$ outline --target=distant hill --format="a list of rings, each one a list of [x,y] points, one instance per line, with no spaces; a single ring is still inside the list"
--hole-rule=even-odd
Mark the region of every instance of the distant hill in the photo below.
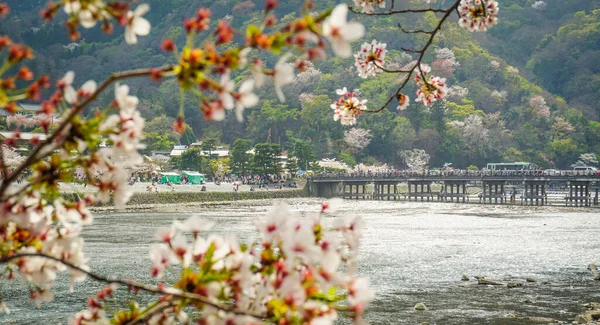
[[[239,125],[232,116],[222,123],[205,122],[195,100],[187,99],[185,104],[186,120],[197,137],[214,138],[229,145],[239,136],[258,142],[276,142],[290,150],[297,139],[310,143],[319,158],[334,157],[350,163],[379,161],[399,165],[401,161],[399,150],[422,147],[432,156],[431,165],[436,167],[448,161],[459,167],[503,161],[531,161],[543,166],[568,167],[583,152],[600,152],[600,69],[597,63],[600,44],[600,0],[500,0],[500,23],[487,33],[472,34],[459,28],[455,21],[450,22],[436,40],[434,49],[426,56],[435,74],[446,77],[453,90],[448,101],[427,109],[413,102],[407,111],[398,112],[393,105],[382,113],[361,117],[358,127],[371,130],[372,142],[363,150],[349,149],[344,140],[344,128],[333,121],[329,103],[335,99],[335,88],[359,89],[371,108],[382,103],[399,85],[398,75],[382,75],[369,79],[359,78],[353,69],[353,60],[330,57],[315,64],[315,69],[299,75],[296,83],[287,87],[287,103],[278,103],[270,85],[260,90],[261,104],[247,112],[245,124]],[[0,23],[0,32],[32,45],[37,55],[31,69],[58,78],[67,70],[74,70],[79,82],[89,79],[101,80],[114,71],[174,63],[175,59],[158,49],[163,38],[171,38],[181,45],[185,41],[181,21],[202,6],[210,7],[215,18],[230,16],[233,25],[239,28],[259,19],[263,1],[216,0],[149,0],[152,9],[147,17],[153,25],[151,34],[134,46],[126,45],[119,29],[112,35],[104,36],[98,28],[83,31],[81,40],[71,43],[62,24],[61,16],[54,22],[45,24],[37,14],[45,2],[38,0],[11,0],[12,13]],[[357,17],[367,28],[366,42],[375,39],[389,43],[388,63],[401,66],[413,60],[398,49],[415,45],[422,40],[418,36],[401,34],[396,23],[423,28],[435,23],[434,17],[426,15],[419,19],[415,16]],[[142,101],[141,110],[150,125],[159,125],[177,114],[179,102],[176,82],[172,80],[159,84],[144,80],[128,81]],[[304,0],[286,0],[278,10],[282,24],[290,20]],[[318,1],[322,9],[341,1]],[[101,98],[100,104],[109,104],[111,92]],[[406,92],[414,99],[414,89],[411,85]],[[151,132],[164,133],[164,128],[155,127]],[[395,1],[404,6],[416,1]],[[449,52],[454,56],[454,63],[448,61]],[[441,6],[450,2],[439,0]],[[180,140],[173,136],[174,144]]]

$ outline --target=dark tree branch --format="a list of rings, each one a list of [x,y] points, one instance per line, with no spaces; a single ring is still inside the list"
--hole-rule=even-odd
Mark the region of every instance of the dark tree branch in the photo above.
[[[426,80],[423,72],[420,67],[422,63],[424,56],[443,25],[447,20],[452,12],[457,10],[461,0],[455,0],[455,3],[447,9],[423,9],[427,12],[442,12],[443,14],[435,28],[431,32],[426,34],[430,35],[425,45],[419,50],[401,48],[406,52],[419,53],[419,56],[415,65],[408,71],[399,71],[396,73],[407,73],[406,79],[402,83],[396,91],[380,108],[373,110],[367,110],[362,112],[376,113],[383,111],[390,103],[400,95],[403,88],[405,87],[417,68],[426,86],[428,81]],[[422,12],[424,11],[407,11],[399,10],[394,13],[417,12]],[[369,15],[362,13],[360,14]],[[394,12],[391,11],[387,13]],[[402,29],[404,28],[398,26]]]
[[[409,34],[414,33],[431,34],[434,32],[432,31],[426,31],[421,29],[417,30],[408,30],[403,27],[400,23],[398,23],[398,27],[402,30],[402,32]]]
[[[110,284],[117,284],[141,290],[147,292],[157,294],[170,296],[185,300],[189,300],[199,302],[221,310],[239,315],[245,315],[260,318],[265,318],[265,315],[242,311],[236,309],[218,302],[212,301],[205,297],[197,294],[175,290],[172,291],[167,289],[148,285],[135,281],[103,276],[83,269],[71,263],[50,255],[39,253],[22,253],[14,255],[0,258],[0,264],[5,264],[13,260],[28,257],[39,257],[44,258],[58,262],[73,270],[83,273],[97,281]]]
[[[97,90],[83,101],[75,105],[70,111],[68,115],[48,138],[39,144],[22,164],[6,178],[2,182],[0,186],[0,198],[4,199],[6,190],[11,183],[15,181],[17,177],[35,162],[42,159],[51,153],[51,150],[44,153],[37,157],[43,149],[59,138],[61,134],[70,124],[72,119],[80,113],[83,109],[86,106],[95,100],[108,86],[117,81],[134,77],[149,76],[155,71],[167,72],[173,69],[174,66],[165,66],[157,69],[140,69],[112,74],[111,76],[98,86]]]
[[[354,13],[363,15],[374,16],[385,16],[398,14],[413,13],[425,13],[429,12],[438,13],[444,13],[448,10],[442,9],[429,8],[419,9],[413,9],[395,10],[391,10],[383,12],[379,12],[365,13],[355,9],[351,6],[348,6],[349,10]]]

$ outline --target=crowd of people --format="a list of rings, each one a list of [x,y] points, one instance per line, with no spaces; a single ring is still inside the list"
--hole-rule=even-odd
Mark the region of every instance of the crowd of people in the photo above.
[[[421,171],[409,170],[391,170],[383,172],[360,171],[358,172],[321,172],[314,175],[313,178],[383,178],[388,177],[397,178],[420,177],[488,177],[515,176],[532,177],[555,176],[595,176],[600,178],[600,172],[592,170],[563,170],[527,169],[516,170],[502,169],[493,170],[487,169],[476,170],[462,169],[442,169],[438,170],[426,169]]]

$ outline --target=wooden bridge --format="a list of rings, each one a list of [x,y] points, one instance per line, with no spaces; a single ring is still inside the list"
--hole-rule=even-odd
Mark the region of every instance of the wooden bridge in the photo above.
[[[349,199],[439,201],[462,202],[469,202],[468,188],[476,187],[481,189],[481,193],[474,198],[481,203],[498,204],[545,205],[550,204],[548,198],[548,189],[550,185],[559,186],[564,186],[568,192],[560,198],[560,203],[569,206],[577,206],[586,207],[599,205],[600,175],[547,176],[531,175],[476,175],[454,176],[369,175],[334,175],[315,176],[309,179],[308,185],[310,194],[317,197],[340,197]],[[432,184],[438,184],[442,188],[436,192],[432,191]],[[399,192],[405,184],[407,190]],[[519,196],[517,187],[522,191]]]

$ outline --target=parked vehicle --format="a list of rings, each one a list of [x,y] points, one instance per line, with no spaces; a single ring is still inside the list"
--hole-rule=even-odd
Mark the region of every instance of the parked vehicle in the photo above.
[[[544,176],[560,176],[561,174],[560,170],[552,169],[547,169],[543,171]]]
[[[574,171],[590,171],[595,173],[598,172],[598,169],[594,167],[588,166],[578,166],[573,168]]]

